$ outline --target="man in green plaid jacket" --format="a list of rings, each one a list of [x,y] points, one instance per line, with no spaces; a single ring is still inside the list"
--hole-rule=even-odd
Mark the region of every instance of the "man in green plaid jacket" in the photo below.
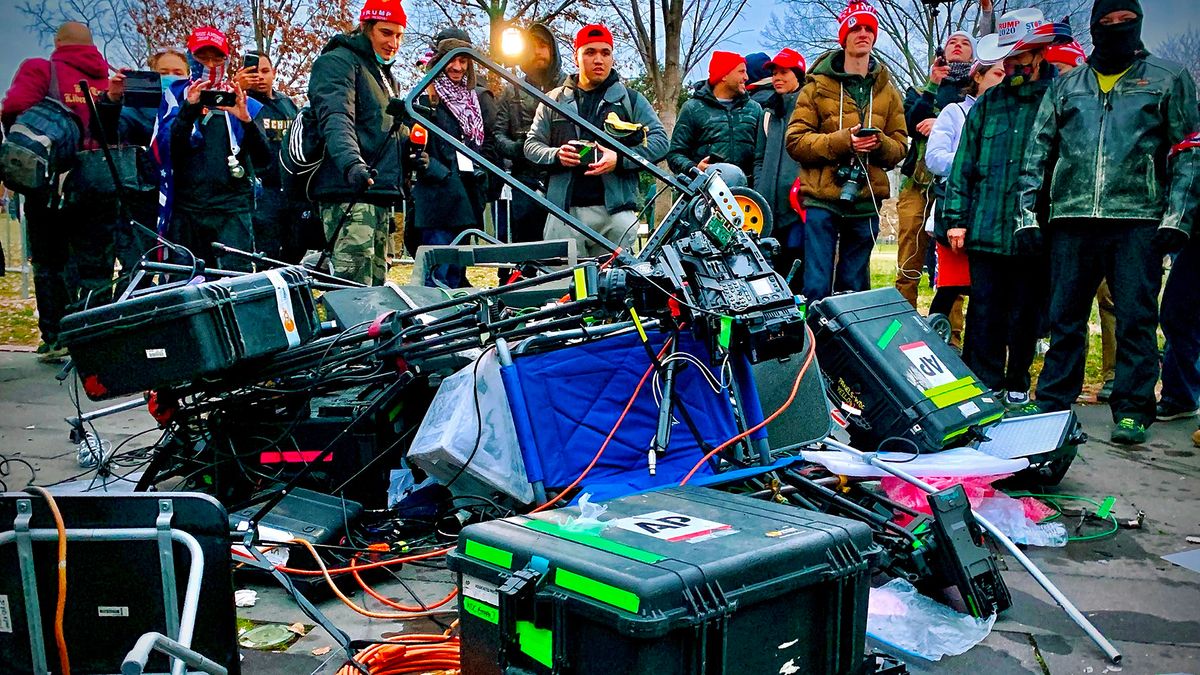
[[[1020,211],[1018,185],[1031,127],[1056,69],[1044,59],[1042,46],[1022,46],[1004,59],[1007,76],[1003,84],[992,88],[978,100],[968,116],[946,190],[943,219],[939,225],[940,237],[951,247],[968,251],[972,282],[963,358],[983,383],[997,392],[1004,392],[1004,403],[1015,408],[1029,403],[1030,371],[1041,330],[1048,288],[1048,266],[1044,256],[1019,252],[1014,237]]]

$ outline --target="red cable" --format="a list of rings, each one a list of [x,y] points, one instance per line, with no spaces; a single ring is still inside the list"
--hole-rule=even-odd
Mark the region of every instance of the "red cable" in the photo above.
[[[814,335],[806,325],[805,329],[809,345],[805,361],[797,375],[788,398],[775,412],[761,422],[723,443],[707,454],[698,462],[680,482],[681,486],[686,484],[701,467],[710,459],[728,447],[761,429],[774,420],[788,408],[794,400],[798,392],[799,386],[815,355]]]

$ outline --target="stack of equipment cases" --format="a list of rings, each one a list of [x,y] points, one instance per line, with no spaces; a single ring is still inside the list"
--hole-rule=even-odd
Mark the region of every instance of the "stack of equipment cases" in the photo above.
[[[700,675],[766,673],[842,674],[863,672],[870,561],[878,552],[864,523],[703,488],[683,487],[624,497],[606,503],[604,513],[583,519],[575,507],[466,526],[447,562],[460,582],[462,675],[652,673],[656,675]]]
[[[61,343],[69,349],[87,395],[94,400],[184,385],[210,378],[246,362],[307,344],[318,330],[310,277],[301,267],[290,267],[199,284],[182,286],[68,315],[62,322]]]
[[[863,450],[885,449],[896,452],[934,452],[966,443],[977,437],[970,432],[1003,418],[1005,410],[998,396],[977,380],[955,351],[939,337],[894,287],[869,291],[830,296],[811,305],[808,320],[816,338],[818,361],[829,382],[830,394],[848,420],[853,442]]]

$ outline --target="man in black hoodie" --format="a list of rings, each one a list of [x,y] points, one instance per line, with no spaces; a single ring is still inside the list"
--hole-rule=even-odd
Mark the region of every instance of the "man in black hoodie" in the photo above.
[[[298,229],[298,208],[287,199],[282,186],[282,177],[279,157],[285,131],[298,113],[298,108],[290,97],[274,88],[276,73],[273,62],[268,55],[251,52],[246,56],[256,59],[255,63],[239,72],[239,82],[252,98],[262,104],[262,109],[255,119],[255,123],[263,133],[270,151],[270,163],[259,168],[257,177],[259,181],[254,218],[257,250],[269,256],[289,262],[299,262],[305,253]]]
[[[333,37],[313,64],[309,85],[309,99],[326,146],[325,157],[312,179],[311,196],[318,202],[327,240],[332,240],[332,264],[336,276],[365,284],[382,285],[386,277],[386,245],[394,207],[402,202],[402,129],[396,129],[394,119],[387,111],[389,100],[400,94],[392,72],[407,21],[400,0],[368,0],[360,13],[360,25],[354,32]]]
[[[526,185],[544,193],[546,188],[547,169],[526,159],[523,148],[539,103],[536,99],[511,84],[505,87],[499,101],[493,133],[500,156],[511,162],[511,174]],[[566,76],[563,72],[557,42],[547,27],[541,24],[533,24],[528,31],[531,43],[528,59],[521,67],[526,82],[543,92],[548,92],[562,85]],[[519,191],[513,191],[508,216],[513,242],[537,241],[542,238],[547,212]]]

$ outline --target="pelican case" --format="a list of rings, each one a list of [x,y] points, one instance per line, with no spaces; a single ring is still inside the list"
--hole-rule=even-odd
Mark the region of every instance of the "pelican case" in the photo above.
[[[977,437],[970,430],[1002,419],[1005,410],[998,396],[977,380],[955,351],[939,337],[894,287],[868,291],[830,296],[811,305],[808,320],[816,336],[817,358],[830,384],[830,393],[848,420],[852,439],[863,450],[885,449],[896,452],[932,452],[967,443]],[[908,439],[915,443],[915,447],[891,439]]]
[[[68,315],[63,319],[60,340],[70,351],[88,397],[95,400],[188,384],[220,373],[246,361],[267,356],[307,343],[318,329],[310,278],[300,267],[290,267],[165,290]]]
[[[467,675],[529,674],[598,675],[624,674],[695,675],[766,673],[842,674],[863,672],[870,560],[878,551],[864,523],[703,488],[685,487],[629,496],[607,502],[603,514],[582,519],[576,507],[470,525],[462,531],[447,564],[457,574],[460,596],[462,674]]]

